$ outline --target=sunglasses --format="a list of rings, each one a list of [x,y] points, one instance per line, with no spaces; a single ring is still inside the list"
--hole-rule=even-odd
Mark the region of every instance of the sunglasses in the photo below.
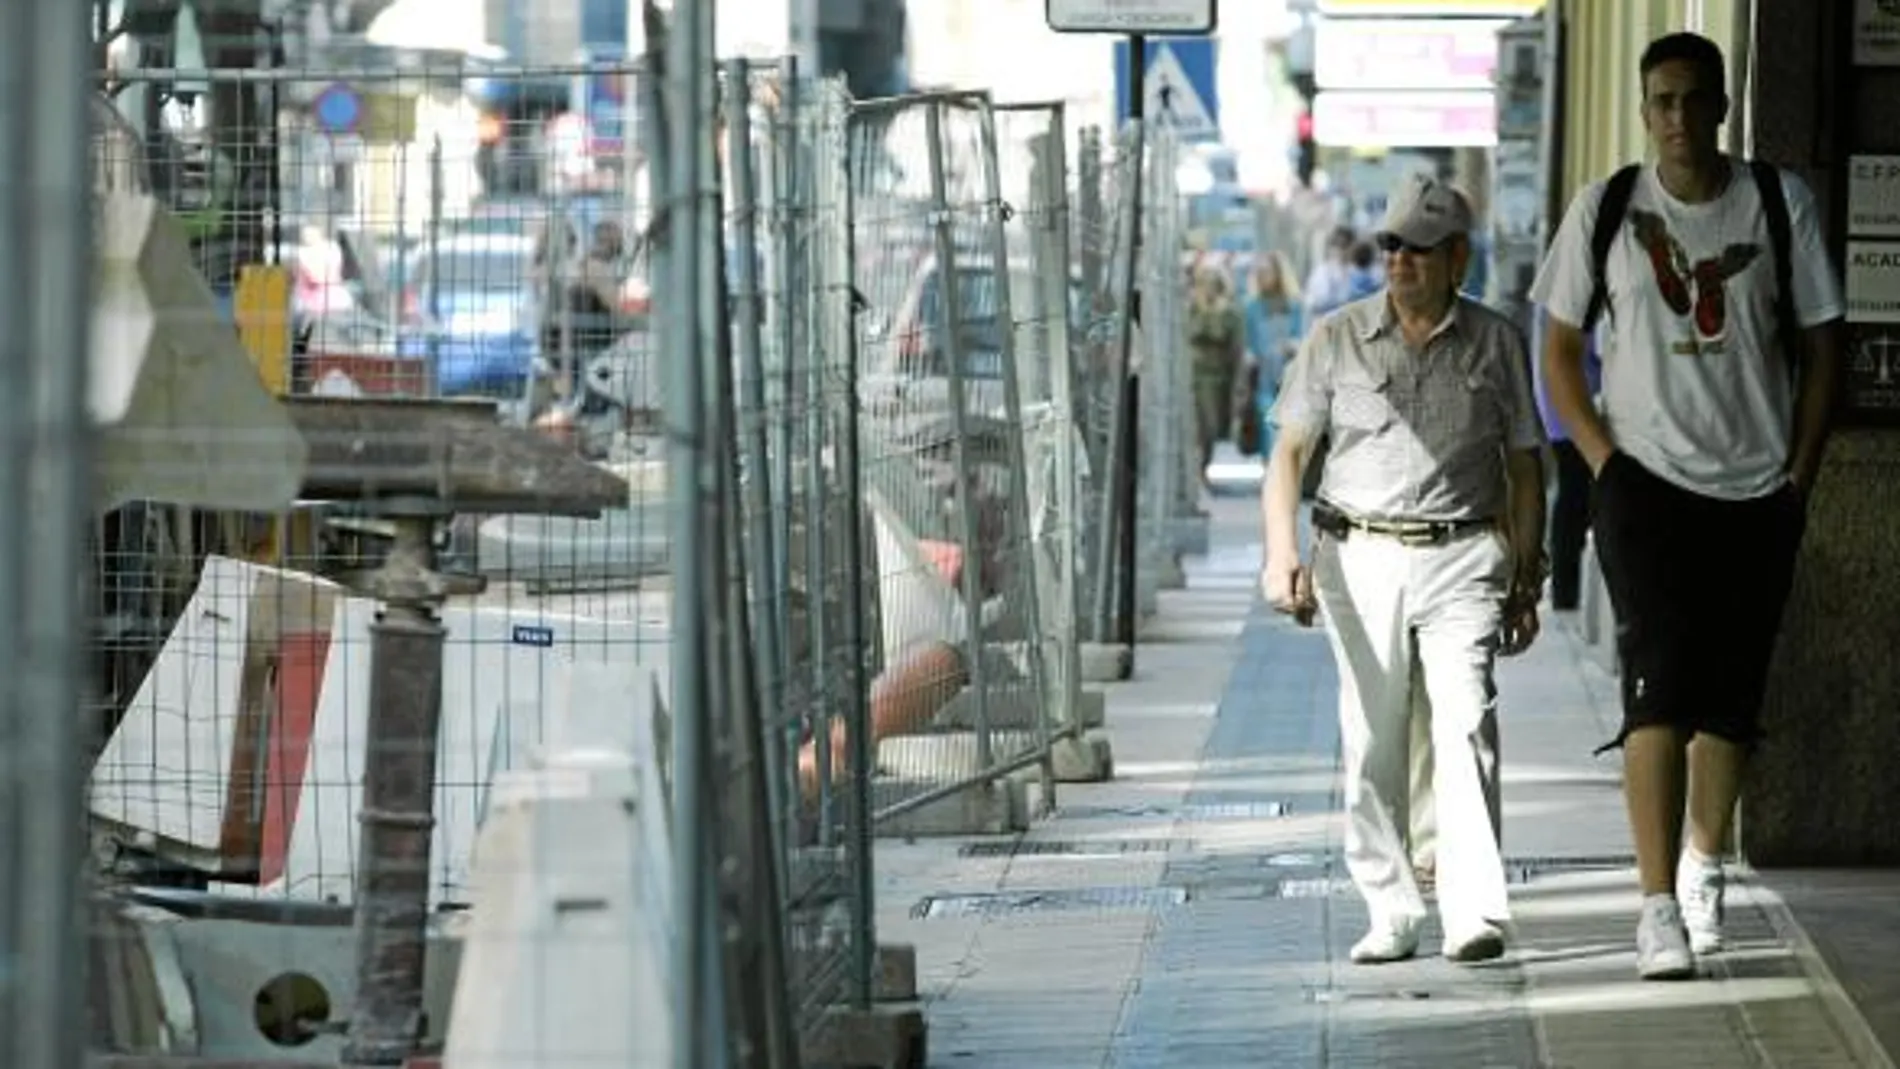
[[[1402,252],[1417,256],[1428,255],[1443,246],[1444,242],[1432,245],[1419,245],[1406,242],[1394,235],[1389,234],[1378,237],[1377,246],[1383,253],[1390,255]]]

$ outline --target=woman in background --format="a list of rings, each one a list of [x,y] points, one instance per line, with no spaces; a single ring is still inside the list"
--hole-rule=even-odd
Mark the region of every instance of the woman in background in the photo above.
[[[1287,258],[1280,251],[1269,251],[1263,254],[1252,278],[1252,291],[1245,308],[1246,343],[1253,365],[1258,368],[1258,387],[1252,400],[1260,412],[1259,456],[1271,455],[1272,431],[1268,416],[1278,396],[1279,386],[1287,363],[1296,352],[1303,329],[1303,319],[1299,288]]]

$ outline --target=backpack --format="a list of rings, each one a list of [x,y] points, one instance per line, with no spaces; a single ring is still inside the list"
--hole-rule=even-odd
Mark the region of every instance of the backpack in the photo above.
[[[1775,312],[1784,355],[1792,368],[1800,348],[1795,344],[1797,328],[1792,296],[1791,227],[1789,211],[1778,168],[1761,161],[1748,161],[1748,167],[1757,186],[1767,220],[1775,275]],[[1608,304],[1607,267],[1609,254],[1620,229],[1642,166],[1630,163],[1613,174],[1605,186],[1591,236],[1591,262],[1594,287],[1581,328],[1588,336]]]

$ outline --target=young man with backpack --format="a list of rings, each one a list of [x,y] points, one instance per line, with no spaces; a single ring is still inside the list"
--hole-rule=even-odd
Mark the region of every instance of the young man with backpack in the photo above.
[[[1756,742],[1766,674],[1803,531],[1806,497],[1821,462],[1836,379],[1843,298],[1811,191],[1792,173],[1723,155],[1717,133],[1729,110],[1723,54],[1706,38],[1681,32],[1652,41],[1641,60],[1643,122],[1657,150],[1655,164],[1631,166],[1581,192],[1571,204],[1530,294],[1549,316],[1543,362],[1551,403],[1595,477],[1594,542],[1615,613],[1624,718],[1620,733],[1605,749],[1623,746],[1625,795],[1644,898],[1636,937],[1639,974],[1652,980],[1693,977],[1696,956],[1720,950],[1723,885],[1721,860],[1747,754]],[[1594,405],[1584,374],[1585,336],[1606,316],[1601,413]]]

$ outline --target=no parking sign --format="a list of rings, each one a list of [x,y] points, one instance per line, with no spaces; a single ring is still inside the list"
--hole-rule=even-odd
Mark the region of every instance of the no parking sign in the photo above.
[[[361,97],[349,86],[340,82],[327,85],[312,102],[312,113],[318,127],[322,132],[332,135],[344,135],[356,132],[363,111]]]

